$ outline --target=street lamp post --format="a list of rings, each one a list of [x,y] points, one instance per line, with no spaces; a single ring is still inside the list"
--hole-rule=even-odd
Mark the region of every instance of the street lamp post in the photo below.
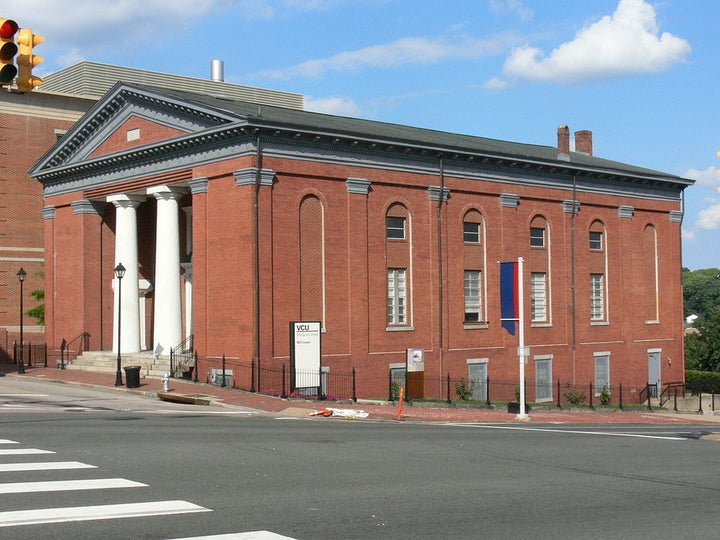
[[[24,355],[23,314],[23,284],[27,274],[25,270],[21,267],[17,274],[20,284],[20,358],[18,364],[18,373],[25,373],[24,359]]]
[[[117,356],[116,375],[115,386],[123,386],[121,370],[121,307],[122,303],[121,286],[122,279],[125,275],[126,269],[120,262],[114,269],[115,276],[118,280],[118,303],[117,336]]]

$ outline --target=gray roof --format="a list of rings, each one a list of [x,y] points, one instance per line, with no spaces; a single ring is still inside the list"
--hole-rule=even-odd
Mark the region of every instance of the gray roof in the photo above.
[[[119,82],[69,132],[59,143],[37,162],[30,172],[48,188],[62,190],[61,185],[88,181],[92,177],[106,183],[147,173],[161,161],[172,162],[174,168],[191,167],[200,160],[233,155],[244,141],[252,145],[256,132],[277,149],[293,152],[303,149],[319,159],[346,159],[375,166],[414,167],[429,171],[437,167],[437,161],[442,155],[449,173],[507,181],[546,185],[568,189],[575,185],[573,178],[584,179],[585,188],[604,193],[676,200],[682,190],[695,181],[657,171],[575,152],[560,156],[556,147],[526,144],[375,121],[317,113],[249,102],[226,96]],[[175,117],[179,129],[187,134],[114,154],[89,158],[92,147],[121,123],[123,118],[111,119],[129,104],[157,111],[159,121],[165,122]],[[87,143],[93,137],[96,143]]]
[[[569,158],[559,158],[557,147],[521,143],[382,122],[304,111],[299,111],[269,106],[262,106],[216,96],[200,94],[171,89],[162,89],[162,93],[174,96],[184,101],[224,111],[241,117],[252,118],[252,124],[264,124],[307,130],[314,130],[320,133],[331,133],[387,143],[394,142],[426,148],[443,152],[467,152],[494,157],[516,158],[544,163],[556,163],[563,167],[603,169],[626,174],[664,178],[688,185],[694,184],[692,180],[650,169],[588,155],[584,153],[571,152]]]

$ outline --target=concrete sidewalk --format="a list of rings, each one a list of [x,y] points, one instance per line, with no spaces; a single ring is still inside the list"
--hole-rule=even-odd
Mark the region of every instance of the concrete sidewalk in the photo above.
[[[529,420],[518,420],[515,414],[508,413],[504,409],[464,407],[456,404],[448,405],[420,403],[404,404],[400,418],[397,404],[391,402],[362,400],[357,403],[285,399],[234,389],[183,380],[170,379],[167,400],[184,400],[190,398],[200,403],[210,403],[214,406],[245,407],[281,416],[311,417],[312,413],[328,408],[361,410],[367,413],[370,420],[387,420],[417,422],[519,422],[580,424],[589,423],[641,423],[645,424],[720,423],[720,415],[708,414],[684,414],[658,409],[651,411],[645,409],[630,411],[603,411],[559,409],[552,408],[532,410],[529,415]],[[27,367],[25,374],[18,374],[16,366],[5,364],[0,366],[0,375],[87,386],[110,391],[132,392],[159,398],[163,393],[162,379],[146,377],[141,379],[139,388],[129,389],[124,386],[115,387],[115,374],[53,368]]]

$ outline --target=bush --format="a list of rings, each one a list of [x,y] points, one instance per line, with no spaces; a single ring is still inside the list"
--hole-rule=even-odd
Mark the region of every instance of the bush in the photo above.
[[[600,394],[600,401],[602,405],[609,405],[611,402],[611,397],[609,389],[607,386],[603,386],[602,390]]]
[[[565,399],[567,400],[569,404],[574,405],[578,405],[584,403],[586,396],[584,392],[571,390],[569,389],[564,395]]]
[[[456,394],[460,400],[467,401],[472,397],[472,392],[471,388],[465,378],[461,377],[459,381],[455,383],[455,390]]]
[[[686,388],[695,394],[699,392],[708,393],[720,393],[720,373],[714,372],[690,370],[685,371]]]

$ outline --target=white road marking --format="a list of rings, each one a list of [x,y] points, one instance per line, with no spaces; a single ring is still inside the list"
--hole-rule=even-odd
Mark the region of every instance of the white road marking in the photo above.
[[[19,444],[19,442],[11,440],[5,439],[0,439],[0,444]]]
[[[132,481],[120,478],[110,478],[108,479],[95,479],[64,481],[50,481],[30,482],[10,483],[0,484],[0,494],[34,493],[43,492],[76,491],[83,490],[115,489],[120,488],[143,487],[147,487],[147,484]]]
[[[276,534],[268,531],[255,531],[236,533],[223,534],[217,535],[192,537],[173,539],[174,540],[295,540],[293,538]]]
[[[28,455],[49,454],[53,454],[56,452],[46,450],[31,448],[21,448],[17,449],[0,449],[0,456],[7,455]]]
[[[471,427],[487,429],[493,429],[519,431],[538,432],[545,432],[571,434],[577,434],[621,437],[636,438],[684,441],[689,440],[684,437],[662,436],[627,433],[622,433],[595,431],[564,430],[560,429],[519,427],[515,426],[504,426],[484,424],[460,423],[449,423],[445,425],[456,426]]]
[[[34,471],[57,470],[66,470],[77,469],[96,468],[96,466],[74,461],[68,461],[64,462],[50,462],[28,463],[6,463],[0,464],[0,472],[13,472]]]
[[[0,512],[0,527],[7,527],[28,525],[112,519],[169,515],[203,512],[211,512],[212,510],[184,501],[177,500],[173,501],[163,501],[109,505],[88,506]]]
[[[12,398],[21,397],[25,398],[32,397],[49,397],[49,395],[47,394],[39,394],[19,393],[0,393],[0,398]]]

